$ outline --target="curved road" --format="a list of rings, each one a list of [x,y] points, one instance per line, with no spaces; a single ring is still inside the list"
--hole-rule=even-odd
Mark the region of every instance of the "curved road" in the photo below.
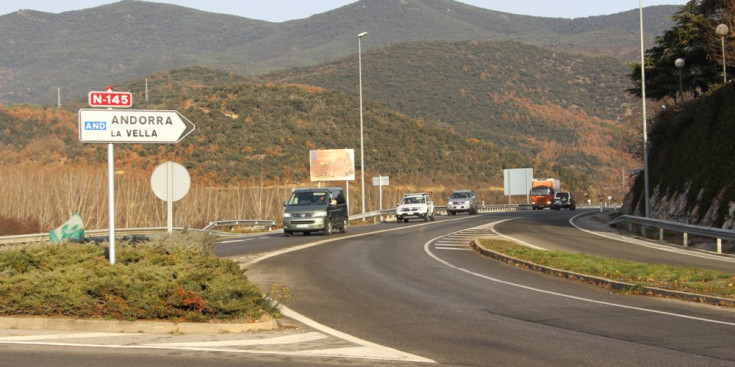
[[[608,290],[516,268],[478,255],[467,246],[470,237],[494,235],[495,227],[504,234],[520,237],[524,241],[567,250],[596,248],[614,252],[630,247],[622,253],[641,259],[671,256],[673,260],[686,256],[645,247],[635,247],[592,235],[574,228],[568,222],[573,212],[535,211],[443,218],[435,222],[387,223],[372,227],[380,232],[367,236],[355,236],[354,226],[347,235],[328,238],[333,241],[268,258],[250,265],[247,275],[265,290],[275,283],[288,287],[294,299],[287,306],[319,323],[355,337],[448,365],[524,365],[547,366],[589,365],[602,366],[662,366],[679,365],[722,366],[735,364],[735,314],[731,310],[667,300],[611,294]],[[300,241],[315,239],[301,236]]]

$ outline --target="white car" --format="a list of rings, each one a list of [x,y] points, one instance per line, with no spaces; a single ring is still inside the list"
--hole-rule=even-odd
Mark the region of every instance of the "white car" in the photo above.
[[[411,219],[423,219],[424,221],[435,220],[434,204],[427,194],[423,193],[414,193],[405,195],[401,202],[397,204],[396,213],[396,218],[397,222],[407,222]]]

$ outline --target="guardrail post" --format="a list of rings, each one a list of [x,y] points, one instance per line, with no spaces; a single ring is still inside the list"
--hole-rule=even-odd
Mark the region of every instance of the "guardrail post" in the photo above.
[[[683,235],[683,245],[684,247],[688,247],[688,233],[684,232]]]
[[[664,241],[664,230],[663,228],[659,228],[659,239],[660,241]]]
[[[646,237],[646,226],[642,225],[641,226],[641,235],[644,237]]]
[[[720,254],[722,253],[722,240],[721,238],[717,238],[717,253]]]

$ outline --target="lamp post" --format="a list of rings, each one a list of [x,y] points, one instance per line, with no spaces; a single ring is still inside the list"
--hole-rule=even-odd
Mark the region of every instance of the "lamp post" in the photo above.
[[[679,99],[680,97],[679,103],[683,103],[683,91],[682,74],[682,70],[685,65],[685,60],[682,58],[677,58],[674,63],[677,69],[678,69],[679,77]]]
[[[729,33],[729,27],[725,24],[720,24],[715,28],[715,33],[721,37],[722,58],[723,68],[723,83],[727,83],[726,68],[725,47],[724,40],[725,36]]]
[[[364,215],[365,211],[365,175],[364,154],[363,131],[363,108],[362,85],[362,78],[361,55],[361,41],[362,37],[366,36],[368,32],[362,32],[357,35],[358,39],[358,57],[359,79],[359,98],[360,120],[360,154],[361,176],[361,211]]]
[[[645,68],[644,45],[643,16],[643,0],[639,0],[639,11],[640,33],[640,48],[641,70],[641,81],[642,103],[642,125],[643,137],[644,183],[644,217],[648,218],[650,210],[649,199],[649,190],[647,146],[647,129],[645,79]]]

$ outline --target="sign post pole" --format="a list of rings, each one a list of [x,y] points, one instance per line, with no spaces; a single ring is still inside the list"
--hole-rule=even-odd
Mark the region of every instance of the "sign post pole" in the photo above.
[[[173,174],[173,162],[169,161],[167,164],[167,216],[168,214],[167,225],[168,233],[169,235],[173,234],[173,195]]]
[[[114,179],[114,145],[110,142],[108,145],[108,181],[109,223],[109,261],[111,265],[115,265],[115,199],[114,194],[115,190]]]

